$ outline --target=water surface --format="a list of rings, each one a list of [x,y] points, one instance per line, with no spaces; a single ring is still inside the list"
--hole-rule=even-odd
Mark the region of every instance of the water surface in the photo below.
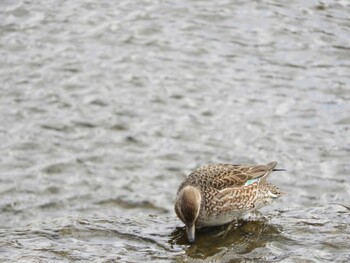
[[[0,2],[0,227],[0,260],[8,262],[70,262],[74,261],[133,262],[318,262],[348,262],[350,258],[350,178],[350,77],[350,6],[348,1],[267,1],[140,1],[7,1]],[[190,246],[186,241],[182,225],[173,212],[173,203],[178,184],[196,167],[210,163],[265,163],[278,160],[280,168],[286,168],[287,172],[274,174],[270,180],[288,194],[247,220],[216,228],[200,230],[196,243]]]

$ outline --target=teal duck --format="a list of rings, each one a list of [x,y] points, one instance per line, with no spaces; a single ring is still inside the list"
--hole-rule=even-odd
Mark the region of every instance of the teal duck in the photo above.
[[[274,171],[279,171],[284,169],[275,169],[277,162],[272,162],[265,165],[244,165],[222,164],[212,164],[198,168],[191,173],[181,184],[178,189],[175,204],[175,211],[180,220],[185,224],[186,232],[189,242],[194,242],[195,238],[195,228],[201,227],[222,225],[240,218],[250,212],[260,208],[268,204],[274,199],[280,197],[282,194],[277,187],[267,182],[268,176]]]

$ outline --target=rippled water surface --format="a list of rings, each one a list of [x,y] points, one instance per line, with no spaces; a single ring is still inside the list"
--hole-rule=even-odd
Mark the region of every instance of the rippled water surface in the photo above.
[[[73,1],[40,0],[36,1],[1,0],[0,8],[0,260],[7,262],[233,262],[350,262],[350,5],[348,1],[187,1],[109,1],[105,0]],[[275,159],[287,172],[274,173],[270,180],[288,194],[246,220],[216,228],[202,229],[193,245],[188,244],[181,224],[172,208],[178,185],[193,168],[210,163],[266,163]]]

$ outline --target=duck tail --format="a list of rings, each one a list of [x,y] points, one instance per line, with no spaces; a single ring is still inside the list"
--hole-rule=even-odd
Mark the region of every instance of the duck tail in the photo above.
[[[261,184],[265,183],[270,174],[275,171],[285,171],[285,169],[278,168],[274,168],[276,167],[278,163],[276,162],[271,162],[269,163],[264,166],[265,174],[259,178],[259,184]]]
[[[288,171],[286,169],[280,168],[275,169],[275,168],[271,171]]]

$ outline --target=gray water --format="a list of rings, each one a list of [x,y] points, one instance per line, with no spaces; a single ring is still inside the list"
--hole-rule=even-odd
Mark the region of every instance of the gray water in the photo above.
[[[0,260],[4,262],[324,262],[350,262],[350,1],[236,1],[230,0],[208,1],[140,1],[81,0],[71,1],[43,0],[31,1],[1,0],[0,8]],[[226,226],[200,230],[195,244],[187,244],[182,224],[175,216],[173,205],[178,184],[195,168],[210,163],[265,163],[276,160],[287,172],[274,173],[270,180],[288,194],[249,218]]]

